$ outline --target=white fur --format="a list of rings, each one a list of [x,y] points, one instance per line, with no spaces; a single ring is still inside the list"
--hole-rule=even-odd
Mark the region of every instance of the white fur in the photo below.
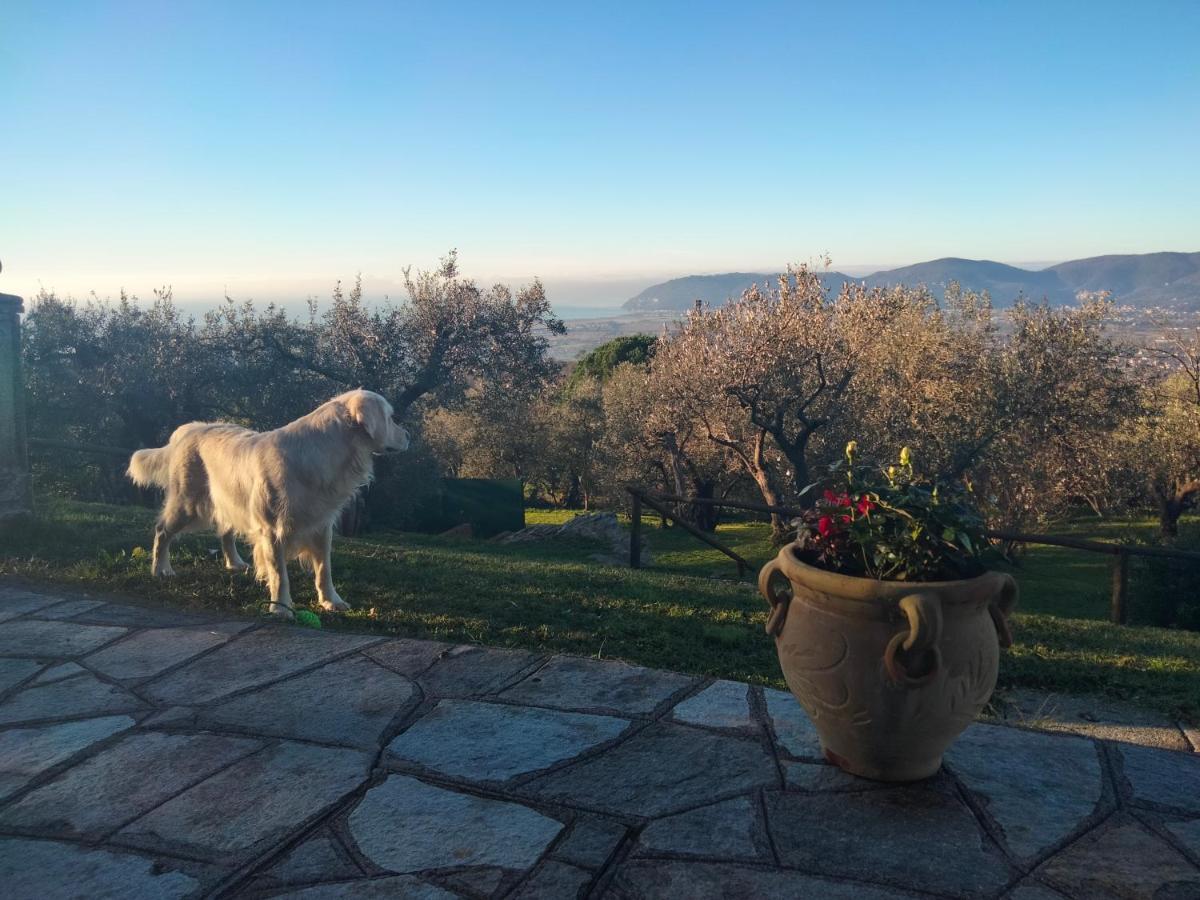
[[[358,389],[340,395],[309,414],[281,428],[263,434],[225,423],[191,423],[176,429],[166,447],[136,451],[129,462],[128,475],[137,485],[164,487],[167,496],[155,530],[152,565],[155,576],[174,576],[169,550],[175,535],[212,526],[220,537],[227,569],[248,569],[238,553],[234,537],[238,534],[252,543],[255,575],[269,587],[272,613],[290,618],[293,613],[286,561],[296,557],[314,572],[320,606],[330,611],[350,608],[334,589],[330,569],[332,527],[342,508],[372,475],[372,453],[408,449],[407,431],[392,420],[392,407],[380,394]]]

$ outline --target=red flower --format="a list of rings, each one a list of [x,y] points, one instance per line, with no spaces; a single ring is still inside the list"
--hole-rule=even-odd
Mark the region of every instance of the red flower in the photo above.
[[[832,504],[836,504],[837,500],[837,497],[832,490],[826,489],[824,492],[824,500],[828,503]]]
[[[852,521],[852,517],[849,515],[841,515],[840,518],[843,524],[848,524]]]
[[[876,504],[870,500],[868,496],[865,493],[860,499],[857,508],[859,513],[865,515],[876,508]]]
[[[848,507],[852,506],[852,501],[848,493],[844,493],[837,498],[837,505],[844,507]]]
[[[823,537],[829,537],[833,530],[833,519],[829,516],[822,516],[818,522],[818,532]]]

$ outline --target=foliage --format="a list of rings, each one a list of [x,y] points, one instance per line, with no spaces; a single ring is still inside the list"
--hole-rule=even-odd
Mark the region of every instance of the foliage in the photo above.
[[[627,364],[645,367],[654,356],[657,340],[654,336],[645,334],[619,336],[589,351],[576,362],[563,388],[568,394],[572,393],[586,380],[594,380],[602,383],[607,381],[620,365]]]
[[[1200,563],[1184,560],[1134,557],[1130,569],[1130,595],[1133,599],[1131,617],[1134,621],[1164,627],[1177,627],[1200,632]],[[1200,552],[1200,523],[1190,522],[1176,529],[1168,544],[1176,549]],[[1151,546],[1163,546],[1161,533],[1156,539],[1143,539],[1138,542]]]
[[[901,450],[898,464],[882,469],[855,464],[856,445],[852,441],[845,450],[844,480],[837,492],[826,487],[821,499],[796,520],[798,555],[806,562],[835,572],[878,579],[906,581],[939,581],[973,577],[984,571],[978,555],[986,545],[982,519],[969,489],[952,482],[937,482],[916,476],[909,447]],[[844,475],[839,465],[834,474]]]

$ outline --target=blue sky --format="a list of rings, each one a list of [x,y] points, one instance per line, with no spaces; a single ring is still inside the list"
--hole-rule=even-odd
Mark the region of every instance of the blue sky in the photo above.
[[[334,281],[362,272],[373,291],[394,290],[403,265],[428,266],[456,246],[468,275],[519,282],[541,275],[560,304],[618,302],[662,275],[771,268],[829,253],[836,268],[902,264],[948,255],[1048,262],[1104,253],[1200,249],[1200,3],[1035,3],[673,4],[70,2],[5,1],[0,11],[0,290],[29,295],[41,285],[69,294],[135,292],[170,283],[184,300],[231,294],[267,298],[327,292]]]

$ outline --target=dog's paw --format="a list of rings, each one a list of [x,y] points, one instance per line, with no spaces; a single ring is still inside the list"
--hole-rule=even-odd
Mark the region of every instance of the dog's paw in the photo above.
[[[323,610],[330,611],[346,611],[350,609],[350,605],[339,596],[335,594],[334,596],[328,599],[321,598],[317,601]]]
[[[156,577],[174,577],[177,573],[169,563],[165,565],[161,566],[152,573]]]
[[[250,568],[249,564],[244,561],[238,561],[232,563],[226,562],[225,567],[227,570],[237,572],[247,572]]]
[[[269,614],[283,620],[294,620],[294,612],[292,607],[287,605],[276,603],[272,603],[269,607]]]

